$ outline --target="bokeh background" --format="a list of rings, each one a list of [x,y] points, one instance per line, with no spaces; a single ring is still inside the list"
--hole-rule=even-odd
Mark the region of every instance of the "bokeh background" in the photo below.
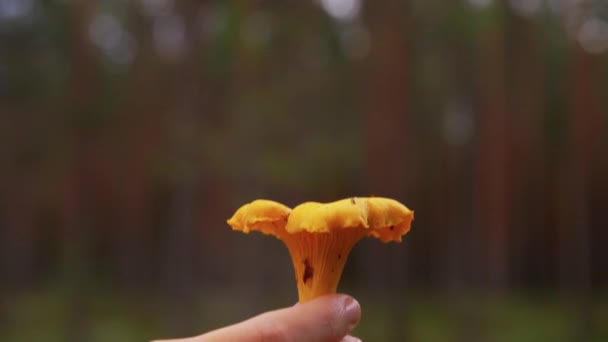
[[[368,341],[608,341],[608,2],[601,0],[406,0],[233,1],[156,0],[104,1],[0,0],[0,340],[5,341],[134,341],[194,335],[272,309],[291,305],[298,300],[290,260],[282,242],[264,235],[233,233],[224,221],[241,205],[257,198],[270,198],[292,206],[307,200],[330,201],[346,197],[372,195],[396,198],[417,212],[413,227],[401,245],[366,240],[354,247],[339,290],[354,295],[363,305],[364,318],[354,334]]]

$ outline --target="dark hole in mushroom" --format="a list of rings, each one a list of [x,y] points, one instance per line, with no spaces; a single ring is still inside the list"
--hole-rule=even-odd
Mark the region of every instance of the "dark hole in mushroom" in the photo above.
[[[338,253],[338,259],[340,260],[342,256],[341,253]]]
[[[313,277],[313,268],[311,267],[308,259],[305,259],[304,261],[304,265],[305,267],[302,281],[305,283],[310,279]]]
[[[389,228],[391,231],[394,230],[394,225],[391,225]]]

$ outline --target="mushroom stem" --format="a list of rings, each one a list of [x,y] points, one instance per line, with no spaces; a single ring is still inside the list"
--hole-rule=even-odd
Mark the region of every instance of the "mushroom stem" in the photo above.
[[[322,295],[335,293],[348,256],[352,248],[367,232],[362,228],[349,228],[337,233],[316,233],[302,232],[290,235],[286,234],[283,239],[290,253],[294,267],[300,304]]]

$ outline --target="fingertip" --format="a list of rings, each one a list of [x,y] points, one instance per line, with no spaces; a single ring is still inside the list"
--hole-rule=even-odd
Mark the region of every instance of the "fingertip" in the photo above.
[[[277,330],[277,327],[283,327],[282,331],[289,331],[293,341],[334,341],[343,340],[356,326],[359,322],[361,317],[361,309],[359,304],[353,297],[343,294],[332,294],[319,297],[304,303],[300,303],[288,308],[264,314],[252,319],[245,323],[248,327],[255,327],[256,331],[271,332]],[[343,341],[360,341],[352,338]]]
[[[332,310],[326,311],[329,316],[326,316],[328,320],[335,322],[334,326],[342,334],[341,336],[347,335],[354,330],[355,327],[359,324],[361,317],[361,308],[359,302],[351,296],[344,294],[333,294],[320,297],[310,302],[316,301],[315,305],[319,305],[323,311],[329,308],[333,308]],[[356,339],[352,341],[357,341]]]
[[[325,307],[329,307],[326,303],[322,303],[328,301],[333,302],[332,304],[338,309],[338,313],[344,321],[348,323],[349,327],[353,328],[359,323],[361,316],[361,308],[359,303],[356,299],[351,296],[344,294],[332,294],[319,297],[305,304],[317,304],[321,305]]]
[[[340,342],[363,342],[360,339],[353,336],[348,335],[344,337]]]
[[[345,296],[342,303],[343,307],[344,319],[347,323],[348,331],[352,331],[358,324],[361,318],[361,309],[360,305],[357,300],[349,296]]]

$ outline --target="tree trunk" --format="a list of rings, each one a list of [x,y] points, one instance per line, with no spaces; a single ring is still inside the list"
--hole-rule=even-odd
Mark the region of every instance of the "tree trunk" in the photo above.
[[[365,128],[367,132],[367,170],[368,188],[372,195],[392,197],[405,201],[414,197],[413,188],[416,169],[416,155],[413,136],[415,123],[409,110],[408,101],[410,77],[409,66],[409,36],[408,29],[412,26],[409,22],[409,2],[374,1],[367,5],[366,10],[372,45],[371,51],[368,57],[365,106],[366,112]],[[368,255],[374,255],[374,258],[363,258],[362,273],[366,275],[367,285],[376,290],[385,289],[399,294],[399,301],[391,301],[387,308],[391,318],[388,340],[404,341],[403,331],[400,327],[404,324],[404,302],[408,300],[403,289],[407,272],[407,262],[403,245],[395,249],[391,255],[386,253],[386,249],[378,244],[369,244],[369,250],[359,251]],[[384,254],[384,260],[378,260]]]
[[[478,175],[476,210],[478,214],[478,228],[481,239],[479,249],[482,268],[482,283],[490,289],[497,290],[503,289],[507,286],[508,274],[508,230],[510,223],[508,215],[509,206],[507,185],[509,172],[508,157],[508,112],[507,103],[505,45],[506,41],[504,24],[504,20],[498,17],[492,27],[488,28],[479,38],[477,50],[479,54],[477,58],[479,69],[477,73],[480,98],[478,110],[478,134],[477,177]],[[500,16],[504,15],[504,11],[497,10]]]

